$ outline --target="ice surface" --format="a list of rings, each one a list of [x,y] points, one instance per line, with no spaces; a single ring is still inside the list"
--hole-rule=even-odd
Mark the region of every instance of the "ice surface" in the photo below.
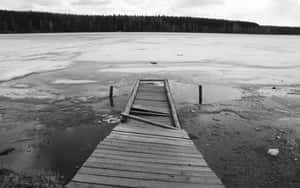
[[[33,99],[52,99],[56,97],[56,95],[51,93],[51,92],[45,90],[41,90],[34,88],[15,88],[5,87],[1,87],[0,94],[0,96],[9,98],[14,99],[35,98]]]
[[[66,79],[62,79],[60,80],[56,80],[52,83],[55,84],[83,84],[94,83],[97,81],[89,80],[76,80]]]
[[[0,81],[4,81],[34,73],[49,71],[65,68],[75,63],[81,63],[90,62],[103,65],[103,69],[99,72],[148,72],[195,71],[212,71],[226,78],[242,83],[259,83],[263,84],[274,83],[294,84],[299,82],[300,78],[300,36],[262,35],[242,35],[220,34],[198,34],[176,33],[76,33],[74,34],[34,34],[0,35]],[[158,65],[151,65],[150,61],[158,62]],[[144,63],[149,61],[149,65]]]

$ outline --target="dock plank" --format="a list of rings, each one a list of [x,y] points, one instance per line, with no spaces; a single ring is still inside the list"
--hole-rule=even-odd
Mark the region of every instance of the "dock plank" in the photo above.
[[[151,129],[134,128],[130,127],[124,127],[119,126],[113,130],[116,131],[131,133],[149,135],[162,136],[174,138],[182,138],[189,139],[187,134],[182,133],[166,132],[162,132]]]
[[[138,99],[149,99],[161,101],[167,101],[167,95],[166,97],[165,93],[151,93],[143,92],[139,92],[136,97]]]
[[[194,161],[189,161],[189,162],[173,159],[169,158],[167,159],[159,158],[161,159],[155,158],[150,159],[148,158],[135,157],[120,155],[121,156],[115,155],[107,154],[104,152],[100,153],[94,153],[89,157],[92,158],[98,158],[109,159],[129,161],[138,162],[150,163],[161,164],[173,165],[186,166],[207,166],[207,163],[202,159],[198,159]]]
[[[187,137],[189,138],[187,133],[184,130],[180,129],[174,129],[176,130],[161,128],[163,127],[153,126],[151,126],[153,125],[142,122],[138,122],[137,120],[129,120],[128,124],[121,124],[115,128],[117,130],[118,127],[123,128],[130,129],[136,131],[140,131],[141,133],[146,131],[150,133],[150,132],[158,134],[167,134],[170,136],[182,136]]]
[[[163,109],[168,110],[169,110],[169,106],[168,102],[164,101],[158,101],[152,100],[154,101],[149,102],[149,100],[136,99],[134,102],[134,105],[140,105],[154,107]]]
[[[124,160],[110,158],[112,159],[97,157],[92,157],[92,156],[86,161],[90,162],[107,163],[112,163],[116,164],[120,163],[125,164],[138,166],[147,168],[150,167],[166,168],[167,169],[178,170],[197,171],[202,167],[206,167],[208,166],[206,162],[203,160],[200,161],[197,166],[189,165],[186,164],[178,165],[171,163],[163,163],[144,161],[134,161],[123,159]]]
[[[188,188],[217,188],[221,186],[221,185],[216,183],[212,184],[212,183],[195,184],[189,183],[169,182],[157,181],[151,180],[147,181],[145,180],[143,181],[135,179],[125,178],[116,177],[102,176],[91,175],[83,174],[77,174],[74,178],[75,183],[76,182],[85,182],[103,185],[121,186],[142,188],[166,188],[164,187],[181,188],[183,187]]]
[[[173,122],[171,117],[165,117],[155,116],[151,116],[139,115],[139,117],[152,121],[158,122],[169,125],[173,125]]]
[[[71,182],[64,187],[69,188],[116,188],[116,186],[103,185],[95,184],[88,183],[84,182],[85,183],[77,182],[71,181],[73,182]],[[120,185],[118,188],[122,188]]]
[[[206,175],[202,176],[206,178],[193,177],[177,175],[172,176],[163,174],[156,174],[144,172],[134,172],[130,171],[114,170],[108,169],[94,168],[82,167],[84,168],[80,169],[78,173],[83,174],[87,174],[92,175],[117,177],[134,179],[147,180],[161,181],[170,182],[192,183],[205,183],[203,184],[211,183],[218,184],[221,182],[217,180],[216,180],[212,174],[204,174]]]
[[[163,150],[163,149],[179,151],[190,151],[195,152],[193,151],[198,151],[197,149],[190,146],[186,146],[172,145],[160,144],[154,143],[150,143],[138,142],[138,143],[133,141],[125,140],[107,138],[107,139],[100,143],[109,143],[125,145],[132,145],[132,147],[148,147],[155,148]]]
[[[100,149],[102,150],[95,150],[91,156],[96,155],[112,155],[123,156],[128,157],[126,156],[133,157],[137,157],[142,159],[146,158],[145,159],[149,158],[152,159],[163,159],[172,161],[176,161],[190,163],[196,163],[203,158],[200,154],[199,158],[186,158],[179,156],[162,155],[150,153],[131,152],[122,151],[118,150],[104,149]]]
[[[151,145],[139,144],[130,144],[130,146],[128,142],[117,142],[109,140],[106,140],[101,143],[101,144],[105,145],[109,145],[123,147],[128,147],[138,149],[144,149],[152,151],[163,151],[172,152],[176,152],[180,151],[184,153],[195,154],[199,155],[200,154],[195,148],[191,148],[177,147],[174,148],[170,147],[159,147]]]
[[[173,141],[166,140],[157,138],[149,138],[137,137],[133,137],[125,135],[116,135],[115,134],[107,136],[107,138],[111,138],[122,139],[130,140],[138,142],[144,142],[157,143],[168,144],[172,145],[172,144],[183,146],[192,146],[192,144],[191,143],[186,141],[184,142],[180,142],[176,143]]]
[[[146,110],[152,112],[164,113],[168,115],[170,115],[170,110],[168,108],[164,108],[154,107],[147,105],[149,106],[141,105],[134,104],[133,107],[133,109],[142,110]]]
[[[197,171],[180,170],[176,169],[162,168],[155,166],[148,167],[146,168],[142,166],[138,166],[133,164],[119,163],[102,163],[98,162],[86,161],[83,166],[83,167],[100,168],[107,169],[124,170],[138,172],[143,172],[159,174],[167,174],[171,176],[174,175],[194,176],[199,178],[203,177],[203,174],[213,174],[213,173],[209,167],[199,167],[199,170]]]
[[[155,138],[167,140],[173,141],[186,142],[191,143],[193,142],[189,139],[184,138],[180,137],[172,137],[161,135],[145,134],[133,133],[133,132],[117,131],[113,130],[112,133],[118,135],[128,135],[134,137],[151,138]]]
[[[100,145],[95,149],[101,151],[102,149],[111,150],[127,152],[137,153],[154,154],[165,156],[172,156],[196,158],[201,158],[203,157],[196,154],[192,154],[179,152],[173,153],[175,152],[154,151],[148,150],[144,150],[132,148],[127,148],[109,145]]]

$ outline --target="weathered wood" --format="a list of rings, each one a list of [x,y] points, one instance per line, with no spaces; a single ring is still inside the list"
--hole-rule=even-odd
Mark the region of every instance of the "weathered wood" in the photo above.
[[[199,104],[202,104],[202,85],[200,85],[198,86],[199,94]]]
[[[91,156],[96,155],[112,155],[130,157],[135,157],[143,159],[161,159],[178,161],[190,163],[197,163],[198,161],[204,159],[200,156],[202,155],[199,155],[199,158],[191,158],[178,156],[162,155],[157,154],[141,153],[130,152],[115,150],[106,149],[103,149],[99,150],[95,150]]]
[[[125,159],[134,161],[147,162],[153,162],[160,163],[173,164],[186,165],[203,166],[207,166],[207,164],[205,165],[203,165],[205,162],[203,158],[192,158],[192,160],[188,159],[189,160],[182,160],[182,157],[174,156],[175,157],[163,156],[165,155],[160,156],[159,154],[145,154],[145,155],[146,156],[152,156],[151,158],[147,157],[143,157],[138,156],[141,154],[137,153],[130,153],[122,152],[114,151],[116,152],[111,152],[111,150],[97,150],[99,151],[93,153],[91,156],[91,157],[116,158],[114,159],[123,158],[124,161]],[[144,155],[141,155],[142,156],[144,156]]]
[[[75,183],[76,182],[86,182],[94,184],[107,185],[121,186],[130,187],[134,187],[141,188],[139,187],[150,188],[154,188],[158,187],[161,188],[165,187],[180,188],[184,187],[187,188],[215,188],[220,187],[220,184],[215,183],[215,184],[208,183],[200,184],[195,184],[191,183],[187,184],[188,183],[171,182],[155,181],[151,180],[147,181],[141,181],[136,179],[122,178],[117,177],[101,176],[90,175],[82,174],[77,174],[74,178]]]
[[[139,80],[145,83],[146,82],[151,82],[149,83],[154,82],[160,82],[166,80],[164,79],[143,79]]]
[[[143,87],[145,88],[139,88],[138,91],[137,95],[144,96],[151,96],[155,97],[166,98],[165,92],[166,92],[164,88],[160,90],[161,89],[156,89],[156,92],[148,92],[151,91],[155,91],[155,89],[153,90],[144,90],[147,88]]]
[[[187,146],[191,146],[193,145],[189,142],[176,142],[168,140],[161,139],[157,138],[149,138],[135,137],[124,135],[118,135],[112,134],[114,135],[110,135],[106,138],[111,138],[122,139],[134,141],[139,142],[145,142],[156,143],[167,144],[174,145]]]
[[[137,161],[129,160],[125,158],[121,159],[107,158],[99,157],[95,157],[91,156],[87,161],[92,162],[109,163],[113,163],[118,164],[116,163],[129,164],[144,167],[155,167],[173,169],[182,170],[186,170],[195,171],[199,170],[199,168],[209,166],[202,160],[196,165],[180,164],[176,165],[176,164],[170,162],[168,163],[164,163],[152,161],[153,162],[145,161],[141,161],[143,160]]]
[[[106,137],[109,139],[112,138],[120,140],[127,140],[135,142],[148,143],[153,143],[165,145],[169,145],[188,146],[194,146],[191,143],[187,142],[176,142],[168,140],[161,139],[157,138],[151,138],[133,137],[125,135],[110,135]]]
[[[172,150],[164,150],[154,149],[143,147],[145,148],[141,147],[127,146],[125,149],[124,146],[120,144],[114,144],[104,143],[100,145],[95,149],[101,151],[102,147],[104,149],[114,149],[116,150],[121,149],[118,151],[124,151],[140,153],[154,154],[161,155],[179,156],[183,156],[200,159],[203,157],[198,153],[200,152],[193,152],[191,151],[187,152],[185,151],[175,152]]]
[[[138,153],[151,154],[165,156],[171,156],[186,157],[198,159],[201,159],[202,157],[198,155],[194,154],[182,153],[166,152],[156,151],[144,150],[132,148],[125,147],[127,148],[115,146],[109,145],[99,145],[96,150],[99,152],[104,149],[107,150],[121,151],[125,152]]]
[[[150,100],[163,101],[167,101],[167,95],[166,97],[165,92],[161,93],[156,93],[142,92],[138,92],[136,97],[137,99]]]
[[[109,92],[109,96],[112,100],[113,96],[113,86],[110,86]]]
[[[149,88],[145,87],[143,88],[139,88],[139,90],[137,91],[141,92],[154,93],[154,94],[161,93],[165,91],[164,88]]]
[[[109,138],[106,139],[102,142],[105,143],[109,143],[120,144],[136,146],[147,147],[153,147],[159,149],[172,149],[176,151],[177,152],[182,150],[183,151],[187,150],[188,151],[194,151],[198,152],[199,151],[195,148],[191,146],[186,146],[172,145],[163,144],[151,143],[147,142],[149,143],[137,142],[128,140],[124,140]],[[101,143],[100,146],[102,143],[101,141]],[[200,151],[199,154],[200,156]]]
[[[134,102],[136,96],[140,81],[138,80],[135,85],[133,90],[132,91],[132,92],[129,99],[126,107],[125,108],[124,112],[125,114],[129,114],[132,106]],[[122,118],[122,121],[126,121],[127,119],[126,115],[125,117]]]
[[[136,141],[136,142],[140,141],[143,142],[144,140],[139,138],[135,138],[130,141]],[[110,136],[109,139],[119,139],[120,140],[121,139],[120,138],[118,138],[118,136],[114,136]],[[175,156],[180,154],[182,152],[175,152],[177,153],[173,153],[169,154]],[[124,150],[126,151],[131,149],[128,148],[121,148],[120,151],[124,151]],[[103,147],[101,148],[105,147],[101,144],[100,144],[96,147],[98,148]],[[188,146],[184,143],[180,143],[182,144],[178,144],[181,146]],[[123,137],[123,139],[125,138],[126,140],[126,137],[122,136],[120,136],[119,137],[121,137],[122,140]],[[145,151],[146,153],[150,153],[148,152],[152,153],[149,151]],[[157,140],[157,143],[161,141],[159,140]],[[193,156],[195,157],[198,155]],[[154,143],[152,142],[151,142],[149,143]],[[113,149],[113,147],[110,148]],[[146,141],[145,143],[147,143]]]
[[[150,163],[159,164],[173,165],[180,166],[195,166],[195,167],[199,166],[204,167],[202,166],[207,166],[206,162],[202,159],[202,160],[199,159],[198,161],[194,162],[188,162],[176,160],[166,159],[157,159],[153,158],[153,159],[146,158],[134,157],[124,156],[110,155],[103,153],[96,153],[89,157],[97,159],[100,158],[106,159],[110,159],[122,161],[140,162],[147,163],[152,164]]]
[[[71,182],[64,187],[67,188],[116,188],[115,186],[103,185],[96,184],[92,184],[84,182],[85,183],[77,182],[71,181],[73,182]]]
[[[138,149],[146,149],[152,151],[163,151],[174,152],[178,152],[179,149],[184,153],[192,154],[196,154],[199,155],[199,152],[196,150],[192,150],[188,148],[181,147],[181,148],[169,148],[157,147],[149,145],[139,145],[133,144],[129,146],[128,143],[115,142],[109,141],[103,141],[102,144],[105,145],[109,145],[122,147],[126,147]]]
[[[167,110],[169,113],[169,105],[167,101],[166,102],[158,101],[151,101],[151,103],[149,103],[149,101],[137,99],[134,101],[134,105],[140,105],[152,107],[159,108],[162,110]]]
[[[110,135],[106,138],[125,138],[128,140],[136,141],[137,140],[148,142],[153,142],[169,144],[178,145],[189,146],[193,146],[193,142],[192,142],[189,140],[183,138],[179,138],[165,137],[165,138],[161,136],[145,135],[128,133],[120,132],[113,132],[115,133]]]
[[[173,143],[167,142],[160,143],[159,141],[153,141],[148,139],[146,140],[140,139],[136,139],[128,140],[128,137],[117,137],[113,136],[115,137],[107,137],[106,140],[115,140],[121,142],[137,142],[137,141],[142,144],[148,144],[157,145],[161,145],[161,147],[165,146],[167,147],[174,146],[191,147],[192,147],[192,145],[180,144],[172,142]]]
[[[133,128],[139,130],[141,130],[140,129],[159,132],[163,132],[173,134],[180,134],[187,135],[187,134],[184,130],[180,129],[166,129],[161,127],[155,126],[154,126],[150,124],[135,120],[129,118],[128,123],[124,124],[119,124],[118,128],[119,127]]]
[[[153,121],[149,120],[146,119],[138,116],[128,114],[124,113],[121,113],[122,115],[123,116],[133,119],[141,121],[147,123],[158,126],[169,129],[176,129],[176,128],[169,125],[158,122]]]
[[[151,104],[152,101],[157,102],[168,102],[168,100],[166,99],[157,99],[150,97],[137,97],[138,101],[139,100],[149,101]]]
[[[216,184],[221,183],[215,179],[215,177],[210,174],[207,174],[203,176],[204,178],[192,177],[176,175],[172,176],[167,175],[163,174],[156,174],[144,172],[137,172],[118,170],[105,169],[97,168],[91,168],[85,167],[79,170],[78,174],[82,174],[104,176],[118,177],[134,179],[147,180],[161,181],[172,182],[193,183],[214,183]]]
[[[83,166],[86,167],[103,168],[103,165],[115,165],[115,169],[122,169],[121,166],[126,166],[130,169],[131,166],[135,169],[140,169],[136,171],[145,171],[143,169],[151,171],[156,169],[157,170],[166,170],[176,172],[176,174],[181,174],[188,175],[193,174],[195,175],[200,174],[204,171],[211,171],[208,166],[187,166],[160,164],[141,162],[127,161],[110,159],[96,158],[89,158],[85,163]]]
[[[140,115],[153,116],[161,116],[166,117],[167,115],[167,117],[170,115],[166,114],[154,112],[150,112],[141,110],[131,110],[130,114],[136,115]]]
[[[128,117],[126,123],[122,123],[115,127],[111,133],[97,146],[93,152],[66,187],[69,188],[94,188],[126,187],[172,188],[192,187],[203,188],[223,188],[222,182],[208,166],[202,155],[196,148],[186,132],[181,129],[175,106],[167,80],[139,80],[133,89],[127,105],[122,117]]]
[[[173,130],[176,130],[177,129],[174,125],[171,117],[165,116],[151,116],[145,115],[139,114],[141,115],[135,115],[138,116],[140,118],[144,119],[148,121],[148,125],[150,120],[150,122],[154,122],[165,125],[172,127]]]
[[[166,136],[162,134],[156,134],[155,131],[152,135],[150,131],[145,134],[139,132],[135,132],[125,131],[121,129],[117,130],[115,130],[113,131],[119,134],[124,135],[140,136],[144,138],[159,138],[166,139],[174,141],[181,141],[178,139],[187,139],[188,141],[188,138],[187,138],[183,135]]]
[[[144,172],[160,174],[177,175],[192,176],[199,177],[203,177],[203,174],[207,174],[214,173],[207,167],[200,167],[199,166],[198,171],[191,171],[165,168],[161,168],[156,166],[151,166],[146,168],[142,166],[138,166],[131,163],[132,164],[118,163],[104,163],[98,162],[86,161],[83,166],[83,167],[100,168],[106,169],[123,170],[131,171],[136,172]]]
[[[154,89],[164,91],[164,86],[160,86],[151,84],[141,84],[141,89],[152,89],[156,90]]]
[[[142,130],[144,129],[135,128],[121,127],[117,127],[113,130],[118,131],[132,133],[148,135],[152,135],[163,136],[174,138],[184,138],[189,139],[189,137],[187,135],[183,134],[175,134],[171,132],[166,132],[168,133],[163,132],[159,132],[152,129],[146,129]]]
[[[181,128],[178,116],[177,117],[177,113],[174,100],[171,94],[171,89],[170,91],[168,80],[165,80],[166,85],[165,83],[165,85],[167,93],[167,95],[171,111],[172,112],[172,116],[174,123],[177,128]]]
[[[143,130],[139,127],[138,126],[134,126],[129,128],[127,127],[123,127],[121,126],[116,128],[113,130],[127,132],[131,133],[130,132],[139,134],[152,135],[164,136],[169,137],[180,138],[184,138],[189,139],[188,135],[180,132],[176,133],[176,132],[169,131],[163,132],[159,132],[159,130],[156,130],[152,128],[148,128]],[[169,129],[172,130],[174,129]],[[152,126],[151,124],[150,126]],[[154,125],[153,127],[155,127]]]
[[[155,126],[152,125],[147,123],[135,120],[132,119],[132,121],[130,118],[129,123],[130,121],[130,126],[126,125],[122,125],[124,128],[124,126],[128,127],[143,128],[150,130],[151,130],[160,131],[158,130],[169,132],[177,133],[181,133],[185,132],[181,129],[166,129],[161,127]]]
[[[133,110],[139,110],[151,112],[155,113],[159,113],[163,114],[170,115],[168,108],[167,110],[162,108],[155,107],[142,105],[136,105],[135,103],[132,107]]]
[[[133,133],[122,131],[117,131],[113,130],[112,134],[122,135],[126,135],[134,137],[151,138],[155,138],[159,139],[168,140],[175,142],[187,142],[193,144],[193,142],[189,139],[177,137],[172,137],[157,135],[143,134]]]

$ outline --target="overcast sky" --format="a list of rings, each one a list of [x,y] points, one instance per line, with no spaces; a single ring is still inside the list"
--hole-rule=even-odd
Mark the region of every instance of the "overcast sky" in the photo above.
[[[31,10],[57,12],[87,14],[118,14],[141,15],[154,15],[185,16],[219,18],[239,20],[247,20],[257,22],[263,25],[277,25],[300,26],[300,0],[0,0],[0,9],[27,10]]]

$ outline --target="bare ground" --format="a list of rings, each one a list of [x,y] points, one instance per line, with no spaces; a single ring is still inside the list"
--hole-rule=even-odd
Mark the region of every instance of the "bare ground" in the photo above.
[[[202,153],[210,166],[222,180],[227,188],[296,188],[300,187],[300,140],[294,128],[299,128],[299,122],[295,121],[293,126],[287,127],[277,121],[283,118],[293,118],[295,112],[299,107],[299,103],[288,109],[283,110],[283,106],[279,107],[279,103],[277,103],[270,97],[254,96],[252,95],[229,103],[210,105],[197,105],[181,109],[180,113],[183,126],[188,132],[196,145]],[[278,156],[272,156],[267,153],[269,148],[278,148],[280,152]]]

